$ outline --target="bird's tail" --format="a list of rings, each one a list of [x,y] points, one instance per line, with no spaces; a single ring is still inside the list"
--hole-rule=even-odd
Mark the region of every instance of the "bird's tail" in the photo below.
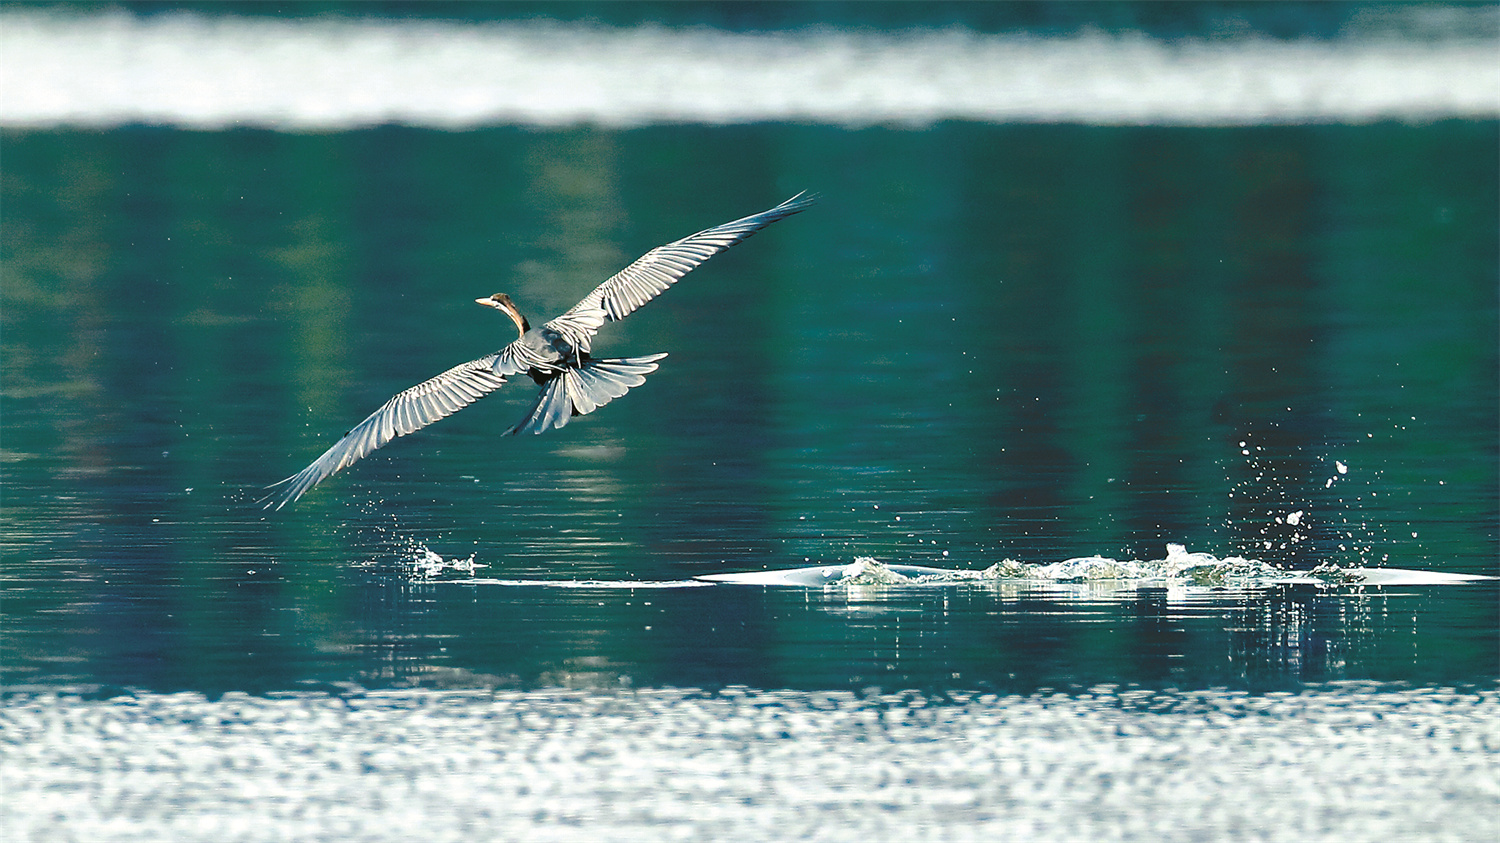
[[[564,427],[573,416],[587,414],[623,395],[630,389],[644,383],[645,376],[658,368],[658,361],[668,355],[662,353],[642,357],[586,360],[579,369],[567,369],[544,385],[536,401],[522,420],[505,432],[509,435],[524,433],[540,434],[548,429]]]

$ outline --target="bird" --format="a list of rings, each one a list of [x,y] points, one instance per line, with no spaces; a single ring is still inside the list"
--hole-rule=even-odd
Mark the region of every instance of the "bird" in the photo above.
[[[301,471],[265,488],[274,490],[260,500],[265,509],[279,509],[298,500],[315,485],[400,436],[411,434],[458,411],[503,386],[510,377],[526,374],[541,388],[536,399],[521,420],[504,432],[508,435],[537,434],[566,425],[573,416],[588,414],[641,385],[667,355],[662,353],[636,357],[601,359],[592,356],[592,339],[606,322],[621,320],[661,293],[697,266],[769,225],[808,208],[819,198],[804,191],[768,210],[719,225],[654,248],[592,290],[570,310],[534,329],[510,296],[501,292],[474,301],[502,312],[514,322],[519,337],[497,352],[459,365],[392,397]]]

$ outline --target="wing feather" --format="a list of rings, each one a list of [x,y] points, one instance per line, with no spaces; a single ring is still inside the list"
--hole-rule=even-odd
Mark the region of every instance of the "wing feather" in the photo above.
[[[817,196],[801,193],[766,211],[708,229],[651,250],[593,290],[559,320],[581,311],[599,309],[609,321],[618,321],[666,290],[676,281],[713,256],[748,238],[764,227],[807,208],[817,200]]]
[[[450,414],[463,406],[467,403],[461,391],[456,388],[451,384],[440,384],[435,394],[435,399],[441,401],[445,412]]]
[[[302,471],[268,487],[276,490],[263,500],[267,508],[279,509],[296,500],[318,483],[400,436],[407,435],[448,416],[503,385],[507,380],[499,365],[501,355],[497,353],[452,368],[393,397],[349,432]]]

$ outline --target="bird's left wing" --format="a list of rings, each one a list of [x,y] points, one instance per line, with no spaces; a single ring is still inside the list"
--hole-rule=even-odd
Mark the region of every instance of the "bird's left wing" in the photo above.
[[[677,280],[713,256],[746,239],[768,225],[804,210],[816,202],[817,196],[801,193],[766,211],[708,229],[651,250],[593,290],[568,312],[552,322],[558,322],[583,311],[601,310],[605,320],[619,321],[668,288]]]
[[[396,395],[347,433],[315,461],[298,473],[268,487],[276,490],[262,500],[266,508],[278,509],[298,499],[316,484],[398,437],[409,434],[450,415],[500,387],[506,382],[505,366],[496,367],[501,354],[492,355],[462,364]]]

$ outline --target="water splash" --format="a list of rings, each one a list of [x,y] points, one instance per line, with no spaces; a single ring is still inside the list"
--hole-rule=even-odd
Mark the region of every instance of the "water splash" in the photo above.
[[[471,554],[466,558],[446,558],[422,544],[413,542],[407,549],[408,555],[398,560],[397,565],[398,574],[404,578],[413,581],[422,581],[464,579],[473,579],[477,571],[489,566],[476,562],[476,554]]]
[[[491,585],[521,587],[603,589],[681,588],[704,587],[712,584],[701,580],[671,580],[667,581],[570,579],[499,579],[479,576],[479,571],[490,566],[476,561],[477,554],[471,554],[466,558],[446,558],[417,541],[407,546],[407,555],[399,559],[396,566],[397,576],[414,583],[441,582],[453,582],[471,585]]]
[[[1048,564],[1029,564],[1007,559],[982,570],[955,570],[882,563],[871,557],[857,557],[851,564],[702,576],[697,579],[721,583],[793,586],[937,585],[1015,580],[1060,583],[1120,582],[1206,587],[1253,587],[1275,584],[1298,583],[1325,586],[1355,584],[1394,585],[1447,584],[1484,580],[1490,577],[1392,569],[1346,568],[1328,562],[1309,571],[1286,571],[1259,560],[1235,556],[1219,558],[1207,553],[1187,551],[1184,545],[1168,544],[1166,557],[1156,560],[1120,560],[1099,556],[1081,557]]]

